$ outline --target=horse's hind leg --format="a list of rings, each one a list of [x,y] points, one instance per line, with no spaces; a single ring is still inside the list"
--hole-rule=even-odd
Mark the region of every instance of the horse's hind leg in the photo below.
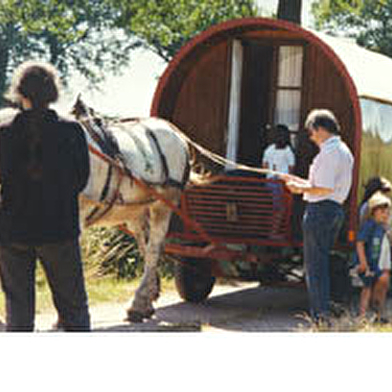
[[[165,239],[168,229],[172,212],[168,207],[161,202],[156,202],[150,208],[149,226],[150,230],[148,242],[146,247],[144,273],[140,285],[135,293],[135,297],[130,307],[127,311],[129,321],[140,322],[145,318],[150,318],[154,312],[152,302],[158,298],[160,289],[158,271],[157,272],[159,258],[160,258]]]

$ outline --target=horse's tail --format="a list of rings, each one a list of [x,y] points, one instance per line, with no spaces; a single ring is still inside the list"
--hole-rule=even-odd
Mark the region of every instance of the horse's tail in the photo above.
[[[190,171],[189,180],[187,184],[187,186],[207,185],[210,184],[215,181],[216,177],[217,176],[213,175],[210,171],[202,170],[200,170],[200,164],[198,164],[194,166],[190,165],[191,169]]]
[[[198,150],[194,147],[194,142],[190,139],[187,140],[188,148],[188,157],[187,161],[188,165],[188,178],[187,187],[207,185],[213,182],[215,177],[211,171],[207,170],[206,166],[201,162],[197,158],[196,154]]]

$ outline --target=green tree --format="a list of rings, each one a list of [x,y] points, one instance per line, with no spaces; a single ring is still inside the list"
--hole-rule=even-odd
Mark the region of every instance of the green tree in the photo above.
[[[231,19],[241,17],[254,16],[258,13],[254,0],[131,0],[112,0],[110,1],[119,12],[116,25],[139,37],[146,46],[166,61],[169,61],[182,46],[194,36],[212,25]]]
[[[91,84],[96,84],[104,78],[105,72],[117,70],[128,61],[130,50],[139,44],[133,39],[122,34],[108,33],[113,26],[113,22],[118,16],[117,11],[102,0],[0,0],[0,97],[2,97],[13,69],[21,62],[27,59],[39,59],[48,61],[54,64],[60,71],[65,81],[69,73],[76,70],[88,79]]]
[[[316,21],[316,28],[329,31],[329,32],[338,33],[355,38],[358,44],[373,50],[387,55],[392,57],[392,0],[321,0],[313,4],[312,11]]]

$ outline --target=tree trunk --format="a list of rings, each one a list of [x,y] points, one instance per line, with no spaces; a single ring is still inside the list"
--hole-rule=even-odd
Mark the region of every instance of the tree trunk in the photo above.
[[[4,101],[3,97],[6,90],[7,75],[7,71],[9,59],[9,50],[8,46],[4,37],[0,37],[0,108],[4,105]]]
[[[278,19],[281,19],[285,20],[301,25],[302,0],[279,0],[277,16],[278,16]]]

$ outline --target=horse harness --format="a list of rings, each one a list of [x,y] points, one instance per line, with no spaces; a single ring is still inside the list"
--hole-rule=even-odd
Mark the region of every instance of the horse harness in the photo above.
[[[122,199],[120,191],[119,191],[126,171],[125,164],[124,166],[119,148],[114,138],[107,132],[103,129],[102,122],[98,119],[92,119],[88,118],[79,120],[83,124],[90,136],[97,144],[103,153],[112,159],[107,161],[108,165],[108,171],[104,185],[99,198],[99,205],[94,206],[85,219],[86,227],[91,225],[103,217],[113,206],[117,201]],[[118,169],[118,179],[112,197],[107,199],[112,181],[114,169]],[[103,132],[98,132],[94,127],[98,127]],[[119,170],[120,166],[124,170]],[[89,148],[91,150],[90,145]]]
[[[97,144],[101,150],[103,155],[99,154],[98,151],[89,146],[90,151],[102,158],[105,156],[109,158],[104,160],[108,163],[108,170],[105,182],[99,198],[99,204],[93,207],[85,219],[86,226],[89,226],[101,219],[115,204],[118,200],[123,205],[122,195],[121,197],[120,189],[124,176],[139,184],[142,182],[151,190],[150,186],[173,186],[183,188],[184,184],[170,178],[168,165],[159,143],[154,133],[150,130],[146,128],[146,133],[154,143],[158,152],[162,165],[165,181],[162,183],[157,184],[145,181],[137,181],[130,170],[125,163],[116,139],[111,134],[103,125],[101,119],[97,118],[92,119],[87,117],[80,120],[90,136]],[[118,179],[112,196],[108,199],[110,187],[115,169],[118,169]],[[157,197],[152,197],[146,201],[141,203],[145,204],[152,202]],[[120,122],[135,121],[140,121],[140,119],[127,119]]]

